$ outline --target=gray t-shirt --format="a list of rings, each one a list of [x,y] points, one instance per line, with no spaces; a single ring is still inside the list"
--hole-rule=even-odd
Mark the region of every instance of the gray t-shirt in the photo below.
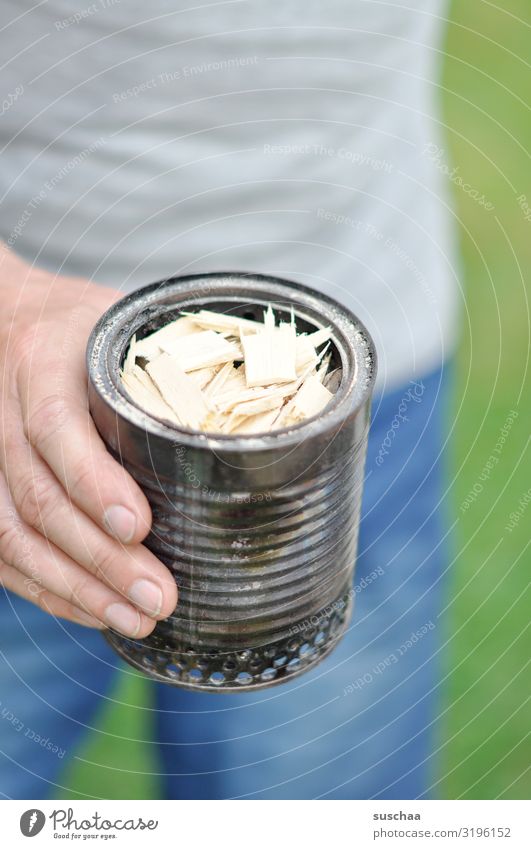
[[[329,0],[238,0],[204,3],[176,0],[96,0],[91,4],[74,0],[49,0],[24,9],[18,0],[3,0],[2,11],[3,96],[0,137],[1,237],[24,257],[48,269],[85,276],[126,290],[174,274],[211,270],[250,270],[292,277],[334,295],[357,313],[373,333],[380,355],[380,381],[387,389],[438,366],[454,344],[456,323],[457,281],[451,215],[440,171],[425,151],[441,144],[437,100],[445,4],[435,0]]]

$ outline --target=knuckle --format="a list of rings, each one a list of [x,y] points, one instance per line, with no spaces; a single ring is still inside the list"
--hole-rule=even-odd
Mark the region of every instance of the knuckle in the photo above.
[[[81,609],[85,608],[87,604],[87,598],[91,576],[88,574],[81,575],[71,582],[68,587],[67,599],[69,603]]]
[[[35,349],[36,339],[36,334],[28,329],[24,329],[19,332],[10,340],[9,347],[9,354],[12,360],[21,367],[27,368],[31,361]]]
[[[71,470],[69,488],[71,492],[83,493],[90,489],[94,490],[97,486],[98,476],[93,463],[90,459],[84,457],[76,463]]]
[[[117,553],[116,549],[111,542],[105,542],[99,546],[92,554],[93,570],[94,575],[105,582],[114,589],[120,592],[125,592],[125,582],[121,581],[118,584],[117,577],[117,568],[122,560],[122,552]]]
[[[32,600],[34,604],[46,613],[50,615],[55,615],[55,607],[56,597],[49,591],[43,589],[39,592],[34,594]]]
[[[64,427],[67,416],[67,411],[64,399],[54,393],[43,398],[33,407],[24,420],[24,431],[27,439],[40,451],[45,448],[48,441],[52,438],[57,436],[57,432]]]
[[[22,518],[33,527],[42,527],[48,516],[52,515],[57,511],[60,502],[58,484],[50,477],[45,477],[35,474],[24,475],[21,482],[14,488],[13,495],[15,503]]]
[[[7,519],[0,522],[0,556],[8,565],[12,565],[16,562],[19,545],[18,530],[14,521]]]

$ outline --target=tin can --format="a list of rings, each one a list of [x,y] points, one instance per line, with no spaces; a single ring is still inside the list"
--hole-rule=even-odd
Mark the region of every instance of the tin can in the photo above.
[[[173,573],[180,593],[176,610],[145,639],[133,640],[112,631],[104,632],[108,641],[125,660],[156,680],[195,690],[226,692],[263,688],[286,681],[313,667],[333,649],[348,627],[354,602],[353,582],[372,392],[376,373],[375,349],[367,330],[351,312],[330,298],[292,281],[254,274],[225,272],[172,278],[131,293],[108,310],[93,329],[87,348],[90,410],[98,430],[112,455],[124,466],[145,493],[153,513],[152,530],[144,543]],[[210,435],[172,426],[149,415],[132,401],[120,381],[120,369],[132,335],[142,338],[178,317],[181,311],[214,310],[259,320],[270,303],[279,319],[289,321],[293,310],[298,333],[328,327],[332,330],[331,367],[340,378],[332,401],[320,415],[297,425],[261,435]]]

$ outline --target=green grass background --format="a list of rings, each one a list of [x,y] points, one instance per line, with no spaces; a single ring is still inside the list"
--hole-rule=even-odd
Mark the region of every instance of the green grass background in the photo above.
[[[531,504],[513,532],[504,529],[530,484],[528,452],[531,399],[526,372],[529,338],[528,275],[531,264],[531,221],[526,221],[516,199],[523,193],[531,206],[530,117],[531,3],[527,0],[504,0],[503,7],[481,0],[458,0],[452,4],[445,51],[442,94],[447,153],[465,180],[495,206],[490,213],[457,187],[453,189],[460,229],[467,310],[458,358],[458,379],[451,419],[452,424],[450,497],[458,522],[452,592],[447,612],[446,676],[443,682],[445,701],[439,724],[438,761],[433,794],[440,798],[528,798],[530,750],[528,735],[529,723],[529,597],[525,595],[528,583]],[[144,741],[149,738],[150,702],[147,684],[132,671],[123,677],[95,723],[97,727],[69,766],[61,782],[71,798],[157,798],[159,794],[153,751]],[[511,409],[518,412],[497,465],[474,504],[464,514],[458,509],[480,476]]]
[[[449,614],[447,709],[440,726],[440,776],[434,793],[442,798],[529,798],[529,657],[529,587],[531,504],[513,532],[504,529],[531,482],[529,471],[529,437],[531,418],[531,392],[527,371],[529,348],[529,270],[531,266],[531,221],[526,221],[516,199],[524,193],[531,204],[530,113],[531,71],[531,5],[528,0],[509,0],[498,6],[482,0],[457,0],[453,5],[446,49],[444,108],[449,149],[464,178],[493,202],[495,209],[488,213],[457,188],[454,194],[460,222],[465,292],[468,310],[458,361],[458,384],[455,402],[455,432],[452,444],[453,502],[458,512],[458,557],[454,574],[454,592]],[[519,413],[501,453],[500,460],[475,503],[463,515],[458,508],[480,476],[511,409]]]

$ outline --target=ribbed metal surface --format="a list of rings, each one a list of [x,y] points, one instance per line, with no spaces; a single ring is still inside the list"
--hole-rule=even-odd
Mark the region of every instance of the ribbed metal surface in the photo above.
[[[179,588],[179,605],[171,621],[171,634],[185,642],[192,640],[199,644],[242,645],[279,637],[297,620],[310,616],[339,596],[350,577],[354,563],[359,505],[361,463],[358,449],[350,453],[341,466],[323,470],[316,477],[280,492],[267,493],[267,500],[245,504],[219,504],[214,497],[194,496],[185,490],[170,493],[139,480],[151,504],[155,523],[147,544],[174,572]]]
[[[153,528],[145,544],[172,570],[179,588],[178,609],[145,640],[135,642],[109,632],[108,639],[126,659],[155,678],[191,688],[227,690],[269,686],[303,671],[329,652],[347,626],[352,604],[351,584],[355,560],[371,391],[374,378],[374,355],[369,338],[354,317],[330,301],[286,281],[243,275],[207,276],[209,294],[198,298],[194,288],[198,278],[185,278],[137,293],[114,307],[98,325],[89,344],[88,359],[91,382],[91,410],[104,440],[145,492],[153,511]],[[242,314],[252,305],[270,302],[287,311],[292,305],[302,329],[331,325],[335,332],[334,364],[342,366],[343,376],[332,410],[315,421],[262,437],[211,438],[169,427],[137,411],[120,390],[117,373],[129,337],[143,327],[146,333],[168,320],[174,308],[221,308]]]

